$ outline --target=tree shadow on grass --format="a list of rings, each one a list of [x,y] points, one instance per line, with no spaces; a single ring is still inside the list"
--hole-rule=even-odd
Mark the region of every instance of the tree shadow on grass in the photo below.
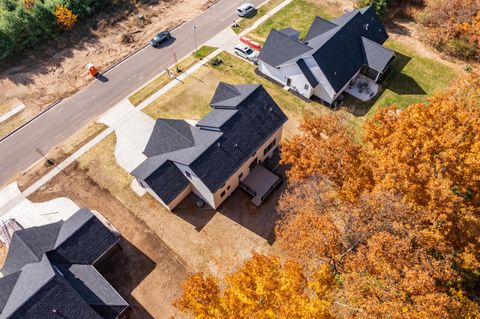
[[[357,117],[365,116],[386,90],[387,89],[399,95],[427,95],[426,91],[422,88],[414,78],[402,72],[406,66],[411,60],[412,58],[396,51],[396,57],[386,75],[381,83],[381,88],[377,95],[371,101],[363,102],[347,94],[344,103],[345,109],[353,115]]]
[[[97,269],[119,294],[128,302],[130,307],[129,312],[129,318],[153,319],[154,318],[135,298],[132,294],[136,287],[154,270],[156,263],[130,242],[122,237],[119,243],[120,249],[115,252],[108,259],[97,266]]]

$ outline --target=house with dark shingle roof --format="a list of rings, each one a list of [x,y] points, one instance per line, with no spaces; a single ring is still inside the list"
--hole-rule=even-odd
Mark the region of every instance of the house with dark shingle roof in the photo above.
[[[315,96],[330,105],[334,104],[341,94],[358,75],[362,74],[378,83],[390,66],[395,56],[394,52],[384,47],[383,43],[388,39],[388,34],[373,8],[369,6],[358,10],[351,11],[331,21],[316,17],[303,40],[299,39],[299,33],[291,28],[280,30],[272,29],[258,57],[258,71],[277,82],[308,98]]]
[[[0,319],[15,318],[31,319],[46,318],[63,318],[68,319],[89,318],[122,318],[129,305],[95,268],[117,247],[119,235],[108,228],[88,209],[82,208],[67,220],[41,226],[17,230],[13,234],[6,259],[1,272],[3,276],[0,280]]]
[[[267,92],[261,85],[233,85],[220,82],[210,103],[212,110],[194,125],[182,120],[158,119],[144,151],[147,159],[132,172],[140,185],[170,210],[176,207],[191,191],[213,208],[217,208],[239,185],[249,174],[251,170],[272,156],[281,139],[283,125],[287,120],[286,116]]]

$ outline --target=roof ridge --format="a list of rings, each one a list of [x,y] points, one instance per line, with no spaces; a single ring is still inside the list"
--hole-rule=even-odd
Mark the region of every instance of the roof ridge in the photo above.
[[[189,139],[183,135],[183,134],[173,127],[166,122],[165,121],[165,120],[169,120],[182,121],[188,124],[190,129],[190,127],[193,127],[184,120],[166,119],[161,119],[162,123],[164,124],[169,128],[179,135],[188,142],[195,144],[194,138],[193,140],[191,140]],[[193,135],[192,133],[192,137],[193,139]]]
[[[312,48],[303,42],[301,41],[290,37],[281,32],[281,31],[274,28],[272,28],[271,31],[274,31],[278,33],[284,37],[293,41],[304,46],[309,48],[310,49],[314,49]]]
[[[62,245],[69,239],[82,227],[95,216],[89,209],[84,208],[80,208],[74,215],[80,212],[85,209],[89,213],[89,217],[82,223],[80,227],[78,227],[75,231],[70,233],[67,237],[63,237],[61,242],[59,242],[60,235],[63,228],[66,227],[67,223],[63,223],[61,226],[57,235],[57,239],[56,239],[54,247],[52,250],[56,250],[58,248]]]

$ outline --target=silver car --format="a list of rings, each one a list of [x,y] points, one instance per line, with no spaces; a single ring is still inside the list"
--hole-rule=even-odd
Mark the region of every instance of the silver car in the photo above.
[[[243,58],[253,62],[256,63],[258,54],[252,48],[245,44],[241,43],[237,45],[236,45],[234,49],[235,54]]]

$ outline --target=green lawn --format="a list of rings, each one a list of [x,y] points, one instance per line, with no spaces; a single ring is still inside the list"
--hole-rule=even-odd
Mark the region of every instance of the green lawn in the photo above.
[[[436,92],[449,86],[452,81],[459,76],[460,71],[453,68],[443,63],[427,57],[418,54],[416,50],[399,41],[390,39],[384,45],[396,52],[396,58],[391,67],[391,71],[381,84],[383,89],[376,98],[368,102],[362,102],[348,95],[347,94],[344,104],[354,116],[351,120],[357,131],[360,131],[362,125],[366,119],[378,111],[387,107],[394,105],[399,108],[404,108],[413,103],[425,102],[427,98]]]
[[[258,9],[255,15],[251,15],[247,17],[245,17],[239,21],[238,22],[238,27],[233,27],[232,29],[238,34],[255,23],[258,20],[271,10],[284,1],[285,0],[270,0],[262,6],[258,8]]]
[[[341,14],[340,8],[332,7],[325,5],[326,1],[310,0],[294,0],[263,23],[255,30],[248,34],[249,37],[258,41],[263,42],[266,38],[272,28],[278,29],[279,30],[287,27],[291,27],[301,32],[300,37],[303,38],[308,30],[316,15],[326,19],[331,19]]]
[[[298,124],[305,114],[317,114],[328,111],[328,109],[312,102],[307,102],[288,92],[283,90],[281,87],[258,75],[254,72],[255,66],[229,53],[223,52],[219,56],[223,62],[221,65],[214,67],[208,64],[186,79],[184,83],[178,85],[174,88],[145,108],[144,112],[154,118],[158,118],[199,119],[209,112],[209,103],[217,86],[220,81],[235,84],[258,83],[262,84],[283,110],[289,116],[290,120],[286,127],[287,135],[296,133]]]
[[[129,101],[136,106],[138,105],[153,94],[170,82],[173,79],[166,72],[162,72],[160,75],[151,82],[139,90],[129,97]],[[194,54],[190,55],[183,59],[177,64],[170,69],[174,75],[178,74],[178,71],[182,72],[190,67],[198,61],[204,58],[217,49],[209,46],[201,46],[195,55]]]

